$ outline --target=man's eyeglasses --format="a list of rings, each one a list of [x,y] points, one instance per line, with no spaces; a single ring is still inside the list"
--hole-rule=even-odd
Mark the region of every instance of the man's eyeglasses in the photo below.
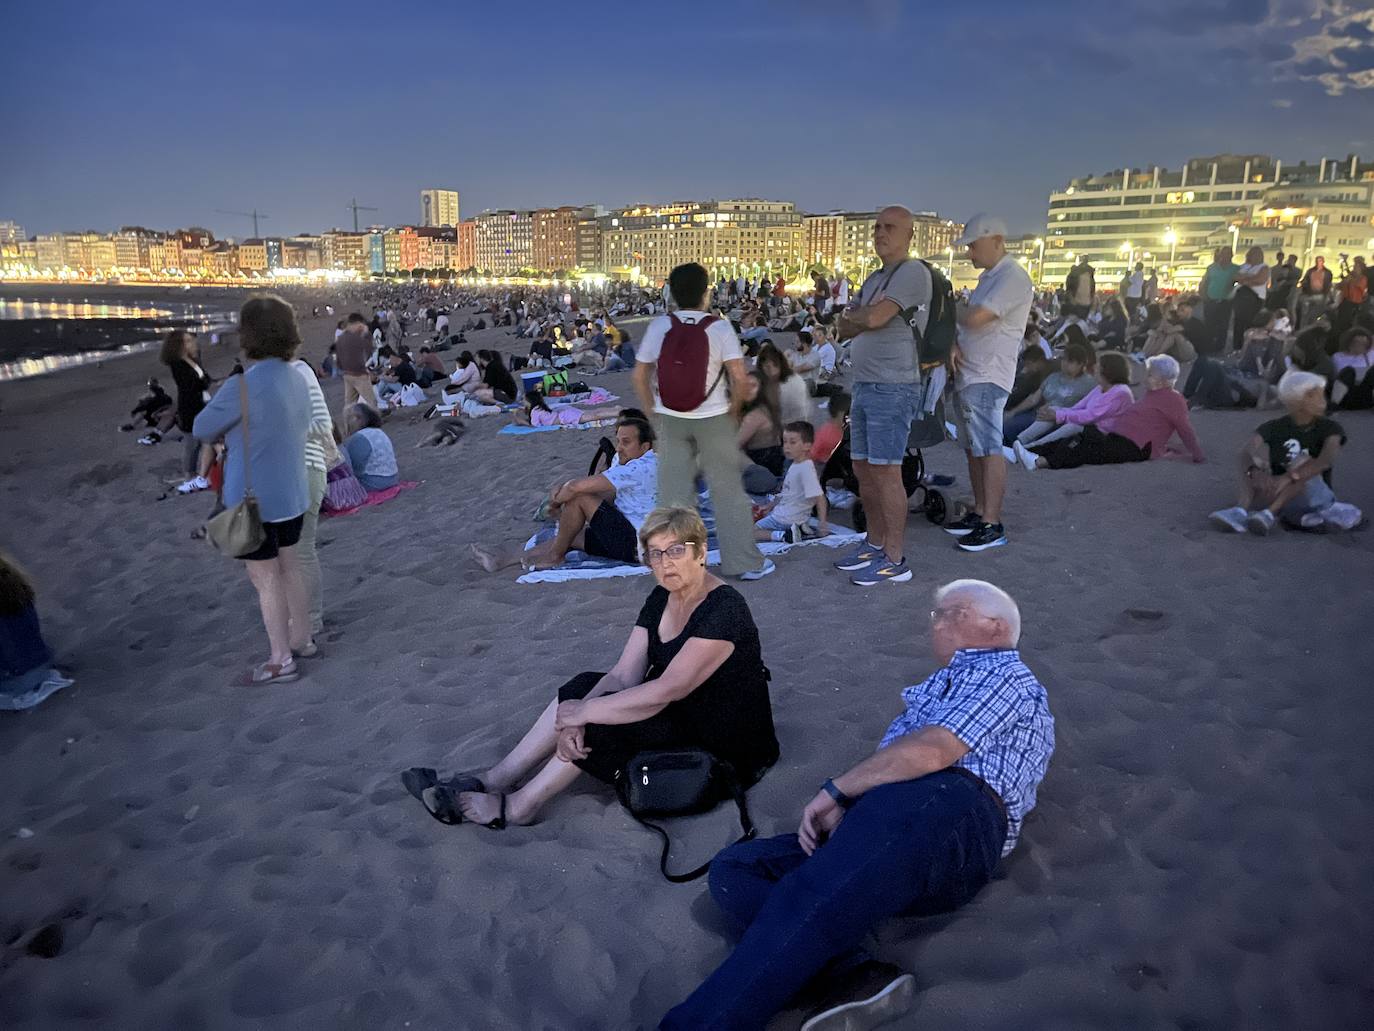
[[[680,560],[687,555],[689,547],[695,546],[698,542],[690,541],[674,543],[665,549],[650,548],[645,551],[645,560],[650,567],[659,564],[665,557],[674,561]]]

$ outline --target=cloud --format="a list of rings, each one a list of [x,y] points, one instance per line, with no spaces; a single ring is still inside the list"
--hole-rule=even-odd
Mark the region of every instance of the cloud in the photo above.
[[[1374,89],[1374,3],[1369,0],[1322,0],[1311,19],[1319,27],[1293,41],[1293,58],[1280,63],[1280,71],[1298,80],[1318,83],[1330,95],[1337,96],[1350,89]]]

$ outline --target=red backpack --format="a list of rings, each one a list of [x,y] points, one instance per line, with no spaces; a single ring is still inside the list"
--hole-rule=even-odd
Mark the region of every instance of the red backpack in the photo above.
[[[660,401],[668,409],[680,412],[688,412],[696,410],[714,390],[725,371],[723,363],[715,382],[706,388],[706,378],[710,357],[710,346],[707,329],[718,319],[709,315],[695,323],[684,322],[674,314],[670,314],[671,326],[663,341],[657,364],[657,375]]]

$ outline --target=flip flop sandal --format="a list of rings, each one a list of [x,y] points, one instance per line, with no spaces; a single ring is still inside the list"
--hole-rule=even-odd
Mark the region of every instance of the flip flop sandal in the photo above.
[[[241,677],[237,682],[238,686],[263,686],[275,683],[284,683],[293,682],[299,679],[300,673],[293,662],[280,666],[269,663],[260,664]],[[265,676],[258,676],[262,673],[268,674]]]
[[[446,785],[436,784],[423,789],[420,795],[420,799],[426,810],[436,820],[446,825],[456,825],[462,823],[464,818],[458,804],[456,795]]]

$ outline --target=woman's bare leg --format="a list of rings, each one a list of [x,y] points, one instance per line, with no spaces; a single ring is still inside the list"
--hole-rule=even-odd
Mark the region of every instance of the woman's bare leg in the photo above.
[[[548,760],[536,775],[517,791],[507,794],[506,803],[506,818],[508,823],[519,825],[532,823],[544,805],[572,784],[582,772],[576,765],[555,757]],[[459,807],[466,819],[479,823],[487,823],[500,816],[500,799],[496,793],[463,793],[458,796]]]
[[[558,702],[556,697],[542,712],[530,729],[507,755],[487,771],[481,778],[484,784],[493,791],[508,791],[538,765],[553,755],[557,742],[557,735],[554,728]]]
[[[312,640],[309,597],[306,587],[304,573],[295,546],[281,548],[276,561],[288,611],[290,635],[290,647],[295,650],[302,650],[309,646]]]
[[[247,571],[257,593],[271,652],[269,661],[275,665],[284,666],[292,661],[292,654],[290,645],[289,610],[278,562],[274,559],[263,561],[246,561]]]

